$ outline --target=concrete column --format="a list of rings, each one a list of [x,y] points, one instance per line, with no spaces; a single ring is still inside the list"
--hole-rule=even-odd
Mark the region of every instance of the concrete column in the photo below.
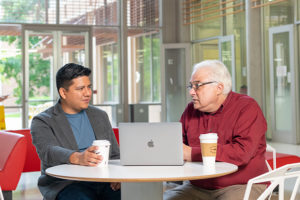
[[[264,99],[263,100],[264,88],[264,76],[262,52],[261,26],[260,9],[252,9],[250,0],[246,0],[246,33],[247,65],[247,75],[248,95],[254,98],[263,109]]]
[[[162,5],[162,13],[161,11],[162,17],[161,16],[162,24],[162,42],[163,44],[170,43],[185,43],[190,42],[190,29],[189,25],[183,25],[182,4],[183,0],[163,0],[161,1]]]
[[[120,21],[121,29],[120,33],[121,33],[120,39],[121,37],[120,46],[121,58],[119,64],[120,64],[120,68],[121,90],[121,101],[122,107],[123,121],[125,122],[129,122],[129,112],[128,91],[128,62],[127,41],[128,30],[127,25],[127,1],[121,0],[119,1],[121,10],[119,19]]]

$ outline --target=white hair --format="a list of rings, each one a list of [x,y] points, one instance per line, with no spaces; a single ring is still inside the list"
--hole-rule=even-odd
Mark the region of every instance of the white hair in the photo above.
[[[219,83],[223,83],[224,87],[223,92],[223,94],[227,94],[231,91],[232,87],[232,83],[231,76],[226,66],[221,61],[217,60],[206,60],[194,65],[192,75],[193,75],[201,68],[206,68],[210,70],[209,77],[207,78],[212,79],[208,81],[215,81]]]

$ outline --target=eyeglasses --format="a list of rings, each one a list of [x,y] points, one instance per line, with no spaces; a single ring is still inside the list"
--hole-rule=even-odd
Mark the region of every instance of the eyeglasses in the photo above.
[[[200,86],[201,88],[201,86],[213,83],[218,83],[215,81],[210,81],[208,82],[204,82],[200,83],[202,82],[194,83],[195,84],[189,83],[189,85],[187,87],[189,90],[194,89],[195,91],[199,89]]]

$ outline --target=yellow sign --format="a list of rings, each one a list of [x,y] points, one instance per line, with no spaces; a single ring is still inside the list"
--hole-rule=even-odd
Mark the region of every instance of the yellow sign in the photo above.
[[[5,120],[5,115],[4,106],[2,105],[0,105],[0,130],[5,130],[6,129]]]

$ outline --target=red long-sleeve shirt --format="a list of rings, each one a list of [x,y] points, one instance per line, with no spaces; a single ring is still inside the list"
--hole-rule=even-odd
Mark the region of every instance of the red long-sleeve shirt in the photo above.
[[[191,181],[192,184],[199,187],[207,189],[217,189],[237,184],[246,184],[248,180],[268,171],[265,163],[265,159],[264,155],[266,147],[265,133],[267,129],[267,125],[261,109],[254,99],[248,96],[232,92],[230,92],[221,107],[214,113],[205,113],[195,109],[194,110],[193,103],[189,103],[182,115],[181,120],[183,127],[183,139],[184,143],[192,147],[192,161],[202,161],[201,149],[200,146],[199,135],[210,132],[214,132],[218,134],[218,143],[216,160],[219,161],[231,163],[238,166],[238,171],[232,174],[217,178]]]

